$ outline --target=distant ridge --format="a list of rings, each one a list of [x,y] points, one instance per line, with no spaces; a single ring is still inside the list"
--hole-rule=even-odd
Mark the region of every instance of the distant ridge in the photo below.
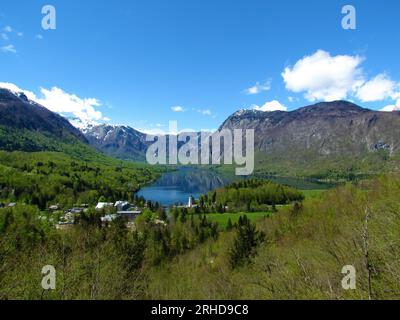
[[[381,149],[387,150],[392,155],[400,149],[400,112],[391,113],[368,110],[347,101],[335,101],[314,104],[289,112],[276,111],[272,112],[250,111],[232,114],[219,129],[255,129],[256,149],[267,154],[273,154],[277,156],[295,152],[299,155],[303,153],[317,155],[361,155]]]

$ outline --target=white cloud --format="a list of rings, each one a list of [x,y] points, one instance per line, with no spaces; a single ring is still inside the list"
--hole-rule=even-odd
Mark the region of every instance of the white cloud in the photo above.
[[[7,89],[13,92],[14,93],[19,93],[21,92],[25,94],[27,98],[35,102],[36,96],[33,92],[26,90],[24,90],[15,85],[16,84],[5,82],[0,82],[0,88]]]
[[[0,30],[1,31],[0,36],[0,38],[4,40],[4,41],[8,41],[9,40],[11,35],[14,34],[18,36],[18,37],[22,37],[23,35],[23,33],[13,29],[11,26],[5,26],[4,28]]]
[[[172,109],[171,110],[174,112],[184,112],[184,108],[181,106],[174,106],[170,108]]]
[[[353,93],[365,82],[362,71],[360,66],[364,59],[358,56],[340,55],[332,56],[327,51],[319,50],[311,56],[307,56],[300,60],[292,67],[287,67],[282,74],[287,89],[297,93],[304,92],[305,98],[311,101],[321,100],[328,101],[343,99],[347,98],[349,94]]]
[[[50,89],[41,88],[40,91],[41,95],[39,97],[33,92],[21,89],[13,83],[0,83],[0,88],[5,88],[17,93],[22,91],[27,97],[27,98],[37,103],[42,105],[51,111],[69,116],[72,116],[78,119],[83,123],[90,123],[95,124],[99,121],[109,121],[110,119],[103,117],[102,113],[96,109],[101,106],[100,101],[94,98],[81,98],[74,94],[68,93],[57,87],[53,87]]]
[[[278,111],[287,111],[287,107],[283,105],[278,101],[276,100],[272,100],[274,101],[267,102],[262,106],[252,105],[253,109],[255,110],[267,112]]]
[[[211,116],[212,114],[211,110],[207,109],[200,109],[196,111],[202,114],[202,115],[206,115]]]
[[[74,94],[70,94],[57,87],[54,87],[49,90],[41,87],[42,98],[37,99],[36,102],[44,106],[50,110],[54,112],[61,113],[70,113],[84,122],[99,121],[104,119],[101,112],[95,109],[101,105],[97,99],[93,98],[80,98]]]
[[[271,88],[271,83],[272,82],[268,81],[263,84],[262,84],[259,82],[258,82],[253,86],[245,90],[246,94],[251,95],[259,94],[260,93],[264,91],[269,91]]]
[[[358,89],[356,96],[363,102],[368,102],[379,101],[384,100],[390,98],[395,99],[395,91],[398,86],[395,82],[388,78],[387,74],[379,74],[374,78],[366,83]]]
[[[37,38],[35,39],[42,40],[43,38],[44,37],[40,34],[37,34],[35,37]]]
[[[8,45],[4,46],[3,45],[0,49],[2,52],[7,53],[17,53],[17,51],[15,47],[13,46],[15,45],[10,44]]]
[[[400,99],[398,99],[395,105],[389,105],[380,110],[380,111],[387,112],[400,111]]]

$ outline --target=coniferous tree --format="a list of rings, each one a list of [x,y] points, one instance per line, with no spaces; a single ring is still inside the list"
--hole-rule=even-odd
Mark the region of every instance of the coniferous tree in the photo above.
[[[242,266],[250,261],[251,257],[253,257],[256,253],[256,249],[264,240],[265,234],[257,230],[255,225],[251,223],[247,216],[243,216],[237,228],[237,233],[236,237],[234,241],[233,247],[230,253],[230,260],[232,268],[236,268]]]
[[[227,223],[226,230],[227,231],[231,231],[233,227],[233,225],[231,219],[229,218]]]

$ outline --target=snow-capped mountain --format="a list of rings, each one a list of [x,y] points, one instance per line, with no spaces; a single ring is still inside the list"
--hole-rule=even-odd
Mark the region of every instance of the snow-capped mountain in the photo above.
[[[128,126],[109,125],[107,124],[97,125],[89,124],[80,130],[92,146],[101,151],[107,154],[121,159],[136,160],[144,160],[147,148],[149,144],[146,141],[146,134],[140,132]]]

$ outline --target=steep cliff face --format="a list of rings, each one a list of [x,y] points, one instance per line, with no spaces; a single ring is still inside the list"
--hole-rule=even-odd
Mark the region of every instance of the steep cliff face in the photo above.
[[[372,111],[344,101],[336,101],[328,103],[321,103],[306,107],[290,112],[267,112],[248,110],[243,110],[234,114],[225,121],[220,129],[254,129],[256,150],[268,154],[286,156],[294,154],[308,156],[357,156],[384,149],[393,154],[400,149],[400,112],[391,113]]]

